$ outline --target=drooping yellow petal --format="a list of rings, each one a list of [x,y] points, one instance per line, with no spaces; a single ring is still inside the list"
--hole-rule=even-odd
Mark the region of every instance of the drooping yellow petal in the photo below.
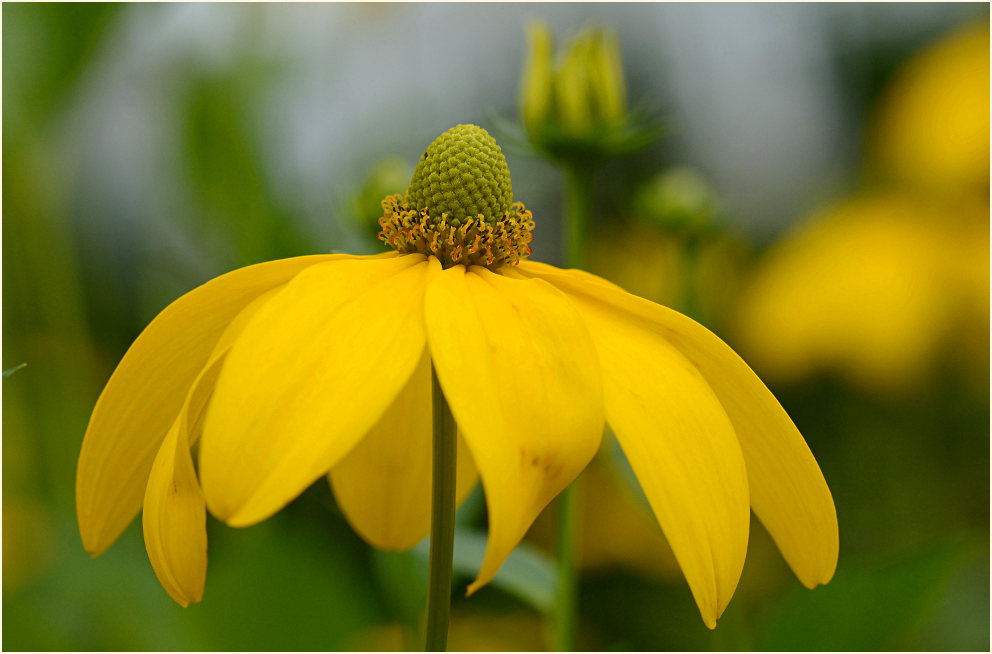
[[[185,421],[185,415],[181,415],[169,431],[154,461],[144,498],[143,517],[144,538],[148,555],[159,581],[174,600],[184,607],[201,600],[206,574],[207,551],[205,502],[196,476],[185,430],[181,426]]]
[[[346,255],[316,255],[269,262],[239,269],[216,278],[184,295],[164,309],[135,340],[111,377],[96,404],[87,429],[78,463],[76,485],[77,516],[84,547],[95,556],[105,550],[120,534],[141,508],[143,494],[156,453],[179,412],[190,386],[204,365],[227,324],[254,298],[267,290],[284,283],[309,266]]]
[[[712,629],[729,602],[738,583],[746,555],[750,517],[747,478],[743,457],[732,425],[716,396],[693,365],[653,329],[653,325],[595,300],[578,295],[573,300],[590,330],[599,352],[603,376],[606,417],[627,456],[689,584],[705,623]]]
[[[741,358],[712,332],[682,314],[621,291],[616,286],[587,273],[577,274],[530,262],[521,262],[519,269],[526,274],[545,279],[572,296],[591,298],[653,324],[655,330],[680,351],[702,374],[721,402],[735,428],[747,468],[752,509],[768,530],[788,563],[802,583],[810,588],[829,582],[836,567],[839,545],[837,519],[832,497],[817,463],[797,428],[773,395]]]
[[[173,599],[184,607],[201,600],[205,582],[207,544],[205,502],[194,467],[190,450],[191,443],[198,434],[199,423],[221,368],[224,356],[256,312],[285,286],[280,286],[261,294],[246,306],[231,322],[220,337],[208,361],[194,382],[178,416],[162,444],[154,461],[145,492],[142,518],[145,544],[149,559],[160,582]]]
[[[444,393],[479,471],[485,491],[489,518],[489,539],[485,558],[470,593],[489,582],[525,533],[539,512],[580,473],[597,451],[604,423],[600,371],[595,348],[578,313],[561,293],[541,281],[509,279],[482,268],[455,266],[439,274],[426,291],[425,317],[431,354]]]
[[[411,376],[424,350],[423,296],[427,283],[440,270],[440,264],[419,254],[376,260],[340,260],[314,266],[297,276],[251,320],[228,354],[205,416],[200,448],[200,478],[208,506],[213,514],[234,526],[250,526],[274,513],[337,463],[376,424]]]
[[[329,474],[330,482],[339,505],[351,525],[367,542],[382,550],[407,550],[422,540],[430,532],[432,479],[432,391],[429,355],[426,350],[410,380],[373,428]],[[458,441],[456,484],[456,501],[460,504],[475,485],[478,475],[463,439],[460,435]]]
[[[220,370],[223,358],[230,346],[230,334],[235,335],[240,332],[237,317],[222,337],[213,355],[194,383],[178,416],[158,451],[146,486],[142,515],[143,533],[147,554],[160,583],[174,600],[185,608],[190,603],[198,603],[202,597],[206,576],[207,556],[206,505],[190,453],[191,434],[195,436],[197,423],[210,396]],[[273,290],[257,299],[239,314],[239,318],[260,304],[260,300],[272,296]]]

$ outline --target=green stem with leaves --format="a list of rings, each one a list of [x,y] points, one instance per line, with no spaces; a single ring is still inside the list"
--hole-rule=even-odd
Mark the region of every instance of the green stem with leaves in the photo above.
[[[435,371],[432,366],[433,440],[432,503],[425,647],[425,651],[445,651],[450,611],[454,538],[455,494],[457,443],[457,429],[453,416],[444,396]]]

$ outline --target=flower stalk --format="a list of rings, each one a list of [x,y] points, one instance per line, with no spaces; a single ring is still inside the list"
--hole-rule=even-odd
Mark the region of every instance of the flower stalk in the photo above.
[[[457,441],[457,430],[454,419],[438,380],[436,372],[432,366],[433,438],[432,489],[432,499],[425,651],[445,651],[450,611],[454,530]]]
[[[559,651],[575,651],[578,606],[576,562],[577,552],[579,502],[576,496],[580,479],[576,479],[573,483],[563,490],[557,501],[556,526],[556,557],[558,569],[558,585],[552,622],[554,650]],[[575,165],[565,167],[566,183],[566,200],[563,225],[563,258],[568,268],[584,268],[588,250],[588,242],[593,202],[593,168]]]
[[[593,168],[579,165],[565,166],[566,186],[566,200],[564,232],[562,241],[564,246],[563,259],[568,268],[583,268],[587,255],[587,246],[591,220],[593,201]]]

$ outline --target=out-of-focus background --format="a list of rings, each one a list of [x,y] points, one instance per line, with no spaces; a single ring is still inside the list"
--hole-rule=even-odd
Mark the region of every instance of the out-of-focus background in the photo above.
[[[3,379],[3,648],[10,650],[275,650],[390,649],[408,646],[425,564],[422,549],[406,555],[375,553],[350,530],[322,482],[284,511],[256,527],[236,531],[209,519],[210,563],[204,602],[182,610],[159,586],[144,552],[139,520],[106,553],[92,561],[80,545],[74,510],[75,465],[90,409],[133,337],[170,301],[220,272],[263,260],[324,251],[376,252],[375,223],[382,195],[403,191],[419,153],[438,134],[457,123],[480,123],[504,143],[516,194],[535,214],[534,258],[560,265],[561,171],[520,144],[519,95],[532,19],[544,21],[561,51],[583,26],[613,29],[622,54],[628,104],[661,125],[664,136],[645,148],[610,158],[597,172],[589,268],[634,292],[685,311],[724,337],[772,388],[806,437],[835,495],[842,552],[831,584],[809,592],[797,582],[756,520],[740,587],[715,632],[705,628],[662,536],[615,451],[607,451],[583,477],[579,647],[604,650],[985,650],[989,646],[989,12],[985,4],[671,5],[500,5],[8,4],[3,4],[3,369],[28,364]],[[453,605],[451,649],[542,649],[550,644],[539,572],[546,572],[550,528],[541,519],[507,578]],[[482,527],[478,490],[460,516],[468,526]]]

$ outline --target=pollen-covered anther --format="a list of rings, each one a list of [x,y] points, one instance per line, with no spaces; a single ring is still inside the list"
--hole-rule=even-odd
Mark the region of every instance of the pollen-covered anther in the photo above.
[[[386,197],[382,203],[384,215],[378,220],[381,228],[379,238],[401,254],[420,253],[437,257],[445,268],[455,265],[479,265],[494,269],[507,264],[513,265],[530,256],[533,222],[532,214],[519,202],[513,203],[508,211],[493,225],[480,215],[474,218],[453,219],[445,213],[438,217],[431,216],[429,209],[411,209],[403,204],[403,196],[397,194]]]

